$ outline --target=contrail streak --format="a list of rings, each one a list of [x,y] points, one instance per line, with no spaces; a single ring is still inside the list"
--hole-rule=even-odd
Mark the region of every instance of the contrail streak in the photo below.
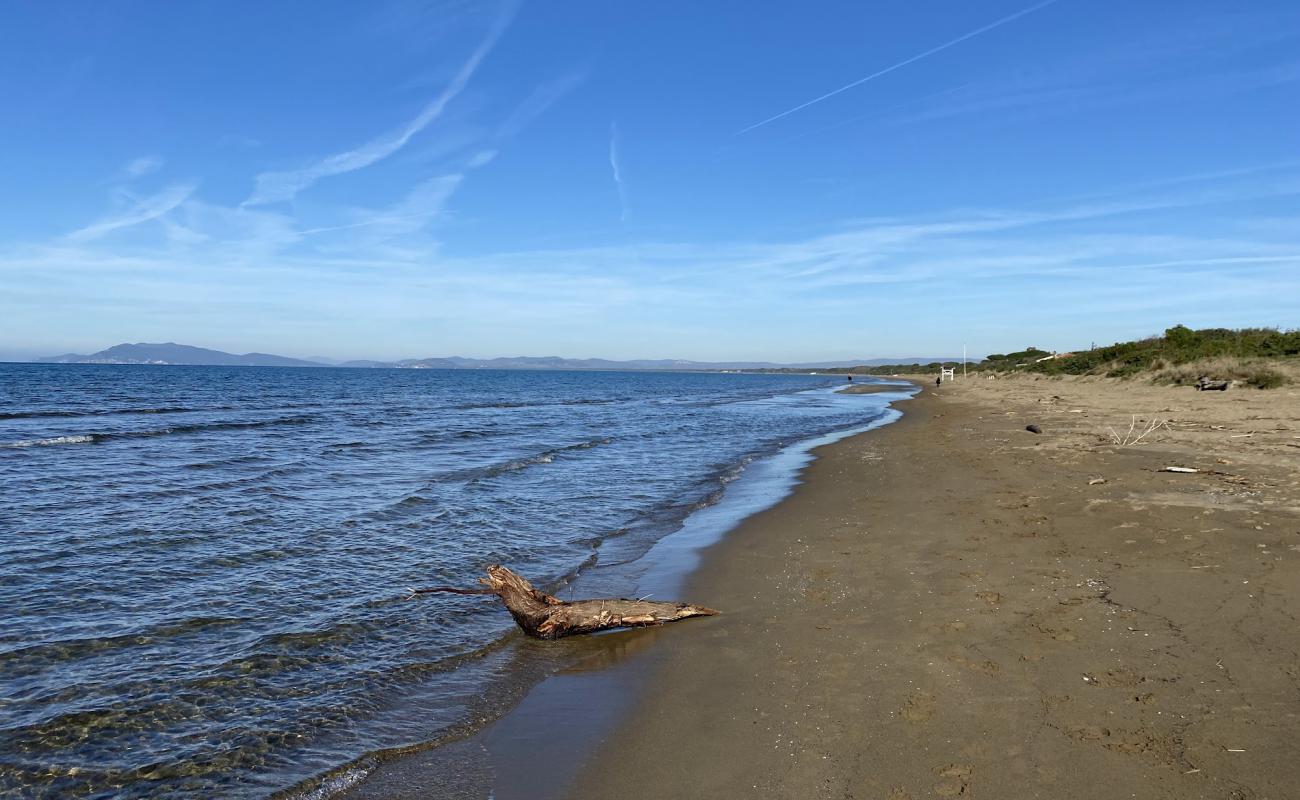
[[[628,207],[625,183],[622,176],[622,171],[619,156],[618,146],[619,134],[616,122],[612,122],[610,128],[609,161],[612,171],[612,176],[617,188],[620,202],[620,220],[626,222],[628,214]]]
[[[963,35],[862,78],[740,130],[734,135],[739,136],[830,98],[850,89],[885,75],[1006,24],[1055,3],[1060,0],[1042,0],[1042,1]]]
[[[355,223],[319,227],[298,231],[298,235],[309,235],[364,227],[391,222],[434,216],[442,213],[441,209],[407,214],[379,217]]]
[[[401,128],[377,138],[354,149],[332,155],[304,169],[261,173],[257,176],[254,192],[241,206],[254,206],[287,201],[321,179],[362,169],[391,156],[406,146],[409,141],[442,115],[445,109],[466,87],[474,74],[500,38],[514,17],[517,7],[516,2],[509,2],[497,17],[484,38],[440,94],[413,119]]]

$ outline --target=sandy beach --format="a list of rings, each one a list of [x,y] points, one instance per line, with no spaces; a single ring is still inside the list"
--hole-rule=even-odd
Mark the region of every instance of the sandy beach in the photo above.
[[[655,662],[629,714],[592,754],[571,792],[575,798],[1119,798],[1286,798],[1300,787],[1300,627],[1300,393],[1294,388],[1206,392],[1108,380],[973,379],[927,387],[896,424],[822,448],[792,497],[745,522],[711,550],[687,584],[685,597],[725,611],[722,616],[670,626],[655,638]],[[1136,445],[1114,442],[1140,433],[1154,422],[1162,423]]]

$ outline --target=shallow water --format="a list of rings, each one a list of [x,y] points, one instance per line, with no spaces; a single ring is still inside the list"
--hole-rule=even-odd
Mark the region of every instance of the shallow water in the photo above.
[[[167,367],[0,365],[0,602],[8,613],[0,618],[0,790],[42,796],[263,796],[377,749],[434,739],[488,720],[520,694],[557,655],[510,634],[510,618],[482,598],[443,596],[404,602],[404,586],[437,584],[468,585],[487,563],[504,562],[554,589],[582,570],[632,560],[698,510],[709,506],[750,461],[800,440],[869,423],[885,412],[881,396],[832,394],[842,380],[827,376]]]

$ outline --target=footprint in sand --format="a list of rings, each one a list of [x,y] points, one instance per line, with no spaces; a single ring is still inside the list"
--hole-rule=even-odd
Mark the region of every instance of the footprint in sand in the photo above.
[[[1032,623],[1032,627],[1042,634],[1056,641],[1061,641],[1066,642],[1075,641],[1077,637],[1068,629],[1057,629],[1041,623]]]
[[[940,625],[939,624],[927,626],[926,630],[930,633],[936,635],[950,633],[956,633],[963,630],[967,627],[965,622],[960,621],[953,621]]]
[[[981,673],[990,676],[996,675],[1001,671],[1001,666],[995,662],[985,659],[976,661],[968,659],[962,656],[953,656],[948,658],[949,662]]]
[[[919,722],[928,720],[933,716],[936,705],[936,699],[934,695],[923,691],[917,691],[909,695],[900,714],[905,719],[912,722]]]
[[[1106,727],[1087,725],[1089,726],[1075,726],[1068,728],[1065,732],[1069,737],[1079,741],[1098,741],[1108,739],[1111,734],[1110,730]]]
[[[1085,672],[1084,676],[1087,682],[1094,687],[1108,687],[1133,688],[1142,684],[1158,680],[1126,668],[1122,667],[1102,672]]]
[[[1118,729],[1090,725],[1065,728],[1063,732],[1072,739],[1085,742],[1095,742],[1110,751],[1129,754],[1139,754],[1154,758],[1164,764],[1175,764],[1180,763],[1182,748],[1180,739],[1158,734],[1146,728],[1139,728],[1134,730]]]
[[[972,772],[972,767],[965,765],[951,764],[934,769],[936,773],[942,780],[934,786],[934,793],[940,797],[956,797],[968,794]]]
[[[995,607],[1001,605],[1003,598],[1000,592],[993,591],[980,591],[974,595],[985,602],[990,606]]]

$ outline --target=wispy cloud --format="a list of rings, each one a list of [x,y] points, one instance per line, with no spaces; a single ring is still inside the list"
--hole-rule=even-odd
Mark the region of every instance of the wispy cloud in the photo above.
[[[987,75],[966,75],[960,84],[930,92],[887,107],[877,107],[791,137],[792,141],[823,134],[855,123],[901,125],[930,123],[958,118],[985,117],[989,123],[1001,125],[1060,114],[1079,116],[1114,107],[1163,103],[1202,103],[1248,92],[1281,88],[1300,80],[1300,63],[1288,58],[1289,51],[1275,47],[1290,27],[1269,15],[1236,18],[1192,19],[1155,31],[1142,31],[1116,38],[1105,47],[1077,47],[1055,50],[1039,63],[1016,65]],[[1261,65],[1259,54],[1277,51],[1279,60]]]
[[[514,137],[553,105],[580,85],[586,78],[586,73],[576,72],[540,84],[530,94],[510,115],[497,131],[497,138],[504,139]]]
[[[958,117],[986,114],[999,122],[1056,113],[1081,114],[1118,106],[1188,101],[1202,103],[1213,99],[1230,97],[1239,93],[1282,86],[1300,81],[1300,62],[1288,62],[1257,69],[1230,71],[1220,68],[1211,74],[1169,76],[1163,79],[1135,82],[1131,76],[1117,73],[1074,84],[1048,80],[1026,81],[1021,80],[967,86],[958,91],[947,93],[942,102],[932,103],[914,112],[891,118],[891,122],[901,124],[927,123]]]
[[[196,187],[192,184],[177,184],[168,187],[156,194],[143,198],[136,198],[128,194],[123,194],[131,203],[131,207],[124,211],[109,216],[69,234],[68,239],[75,241],[87,241],[95,239],[113,231],[126,228],[159,218],[177,208],[192,195]]]
[[[381,208],[353,208],[346,213],[350,221],[301,229],[298,233],[304,237],[347,232],[347,237],[334,243],[323,245],[322,250],[333,252],[355,252],[358,248],[373,252],[382,245],[387,255],[394,258],[428,258],[437,252],[440,243],[420,234],[448,213],[447,207],[453,195],[462,184],[467,174],[488,164],[496,157],[497,151],[485,148],[469,156],[457,171],[425,180],[417,184],[397,203]],[[401,242],[401,246],[391,246],[392,242]],[[332,241],[330,236],[320,237]]]
[[[473,75],[494,46],[513,18],[515,7],[512,3],[497,16],[488,32],[475,50],[463,64],[443,91],[414,118],[397,130],[376,138],[354,149],[332,155],[304,169],[263,173],[257,176],[255,190],[243,205],[252,206],[287,201],[320,179],[359,170],[387,158],[400,150],[414,137],[442,115],[449,104],[465,89]]]
[[[1054,4],[1060,0],[1043,0],[1037,3],[922,52],[835,89],[740,130],[734,135],[742,135],[776,121],[856,87],[884,76],[904,67],[929,57],[978,36],[993,30],[1043,8]]]
[[[128,163],[124,169],[125,175],[130,178],[137,178],[155,172],[163,166],[163,159],[157,156],[144,156],[135,159]]]
[[[619,130],[616,122],[611,122],[610,129],[609,151],[608,156],[614,182],[618,193],[620,204],[620,221],[626,221],[628,216],[628,204],[626,186],[623,177],[619,151]]]
[[[294,335],[361,341],[381,355],[389,328],[436,330],[446,352],[468,348],[481,352],[517,350],[521,340],[592,355],[591,329],[626,332],[653,323],[659,354],[708,355],[697,345],[705,332],[716,356],[779,353],[799,336],[821,348],[875,318],[878,332],[902,325],[908,343],[950,332],[953,325],[1022,330],[1039,324],[1065,338],[1128,330],[1127,325],[1202,321],[1206,324],[1293,323],[1290,300],[1300,289],[1300,223],[1282,215],[1300,193],[1300,170],[1292,162],[1173,178],[1118,193],[1030,206],[845,221],[831,230],[773,241],[649,240],[603,247],[445,253],[430,233],[472,164],[487,162],[486,152],[447,174],[425,180],[392,206],[351,210],[333,223],[306,227],[284,212],[212,206],[182,193],[150,197],[70,238],[0,250],[0,270],[10,291],[0,303],[0,332],[39,324],[31,308],[48,317],[50,308],[74,308],[94,296],[99,332],[110,339],[125,317],[143,316],[181,336],[209,330],[220,338],[235,318],[247,320],[249,337]],[[938,304],[960,309],[953,320],[916,329],[906,321]],[[121,242],[97,241],[101,233],[151,218],[159,221]],[[1257,225],[1262,206],[1277,209],[1271,225]],[[403,338],[393,356],[418,355]],[[1184,208],[1213,205],[1213,213],[1186,214]],[[778,310],[794,308],[787,325]],[[744,319],[770,320],[757,328]]]
[[[381,210],[360,210],[352,212],[357,221],[302,230],[301,235],[313,235],[365,228],[379,228],[389,235],[410,233],[426,226],[431,219],[443,213],[447,202],[463,180],[463,175],[459,173],[432,178],[419,184],[411,190],[407,197],[395,205]]]

